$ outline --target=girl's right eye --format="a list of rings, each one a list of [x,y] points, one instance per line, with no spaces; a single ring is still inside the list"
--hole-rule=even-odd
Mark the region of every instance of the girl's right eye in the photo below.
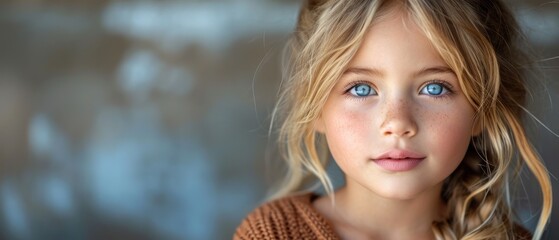
[[[361,83],[358,83],[349,89],[349,93],[357,97],[364,97],[373,95],[377,95],[377,93],[370,85]]]

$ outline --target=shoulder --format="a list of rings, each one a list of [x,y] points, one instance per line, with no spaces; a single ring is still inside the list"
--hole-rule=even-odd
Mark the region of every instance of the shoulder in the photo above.
[[[312,206],[312,200],[316,196],[310,193],[281,198],[264,204],[252,211],[242,222],[235,232],[234,239],[336,239],[332,229],[326,221]]]

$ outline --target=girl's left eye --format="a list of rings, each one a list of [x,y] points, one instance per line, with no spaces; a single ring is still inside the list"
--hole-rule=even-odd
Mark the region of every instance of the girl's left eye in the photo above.
[[[449,89],[442,83],[429,83],[422,88],[420,93],[423,94],[435,96],[440,96],[449,93]]]

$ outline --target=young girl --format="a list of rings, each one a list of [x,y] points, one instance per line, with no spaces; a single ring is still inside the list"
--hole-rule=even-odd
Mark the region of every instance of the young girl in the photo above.
[[[275,200],[265,204],[252,212],[237,229],[234,239],[518,239],[541,238],[551,210],[551,188],[548,173],[527,138],[521,123],[522,105],[526,94],[523,57],[516,45],[519,29],[511,13],[500,1],[476,0],[445,1],[439,0],[310,0],[302,7],[296,30],[289,44],[289,69],[277,110],[285,113],[278,143],[284,145],[285,155],[290,171]],[[537,228],[532,234],[516,223],[512,209],[510,185],[519,172],[521,165],[527,166],[537,180],[544,196]],[[329,152],[345,175],[345,185],[334,191],[325,169],[328,158]],[[322,196],[300,190],[312,175],[323,184],[327,194]]]

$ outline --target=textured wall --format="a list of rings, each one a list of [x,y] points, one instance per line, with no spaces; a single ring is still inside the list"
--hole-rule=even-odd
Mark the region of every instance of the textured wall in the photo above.
[[[283,43],[295,24],[298,1],[224,0],[202,1],[35,1],[7,1],[0,6],[0,239],[228,239],[243,216],[261,201],[277,172],[269,169],[277,165],[267,137],[270,116],[280,80],[279,57]],[[511,1],[544,67],[542,78],[548,81],[548,95],[535,96],[540,100],[532,108],[537,117],[553,131],[559,133],[559,80],[559,59],[550,59],[559,55],[559,4],[533,1]],[[531,125],[536,145],[554,175],[559,175],[559,138],[536,124]],[[559,212],[556,206],[548,235],[548,239],[559,239]],[[558,182],[554,178],[555,191],[559,193]],[[530,212],[524,211],[524,219],[530,218]],[[534,215],[538,208],[530,209]]]

